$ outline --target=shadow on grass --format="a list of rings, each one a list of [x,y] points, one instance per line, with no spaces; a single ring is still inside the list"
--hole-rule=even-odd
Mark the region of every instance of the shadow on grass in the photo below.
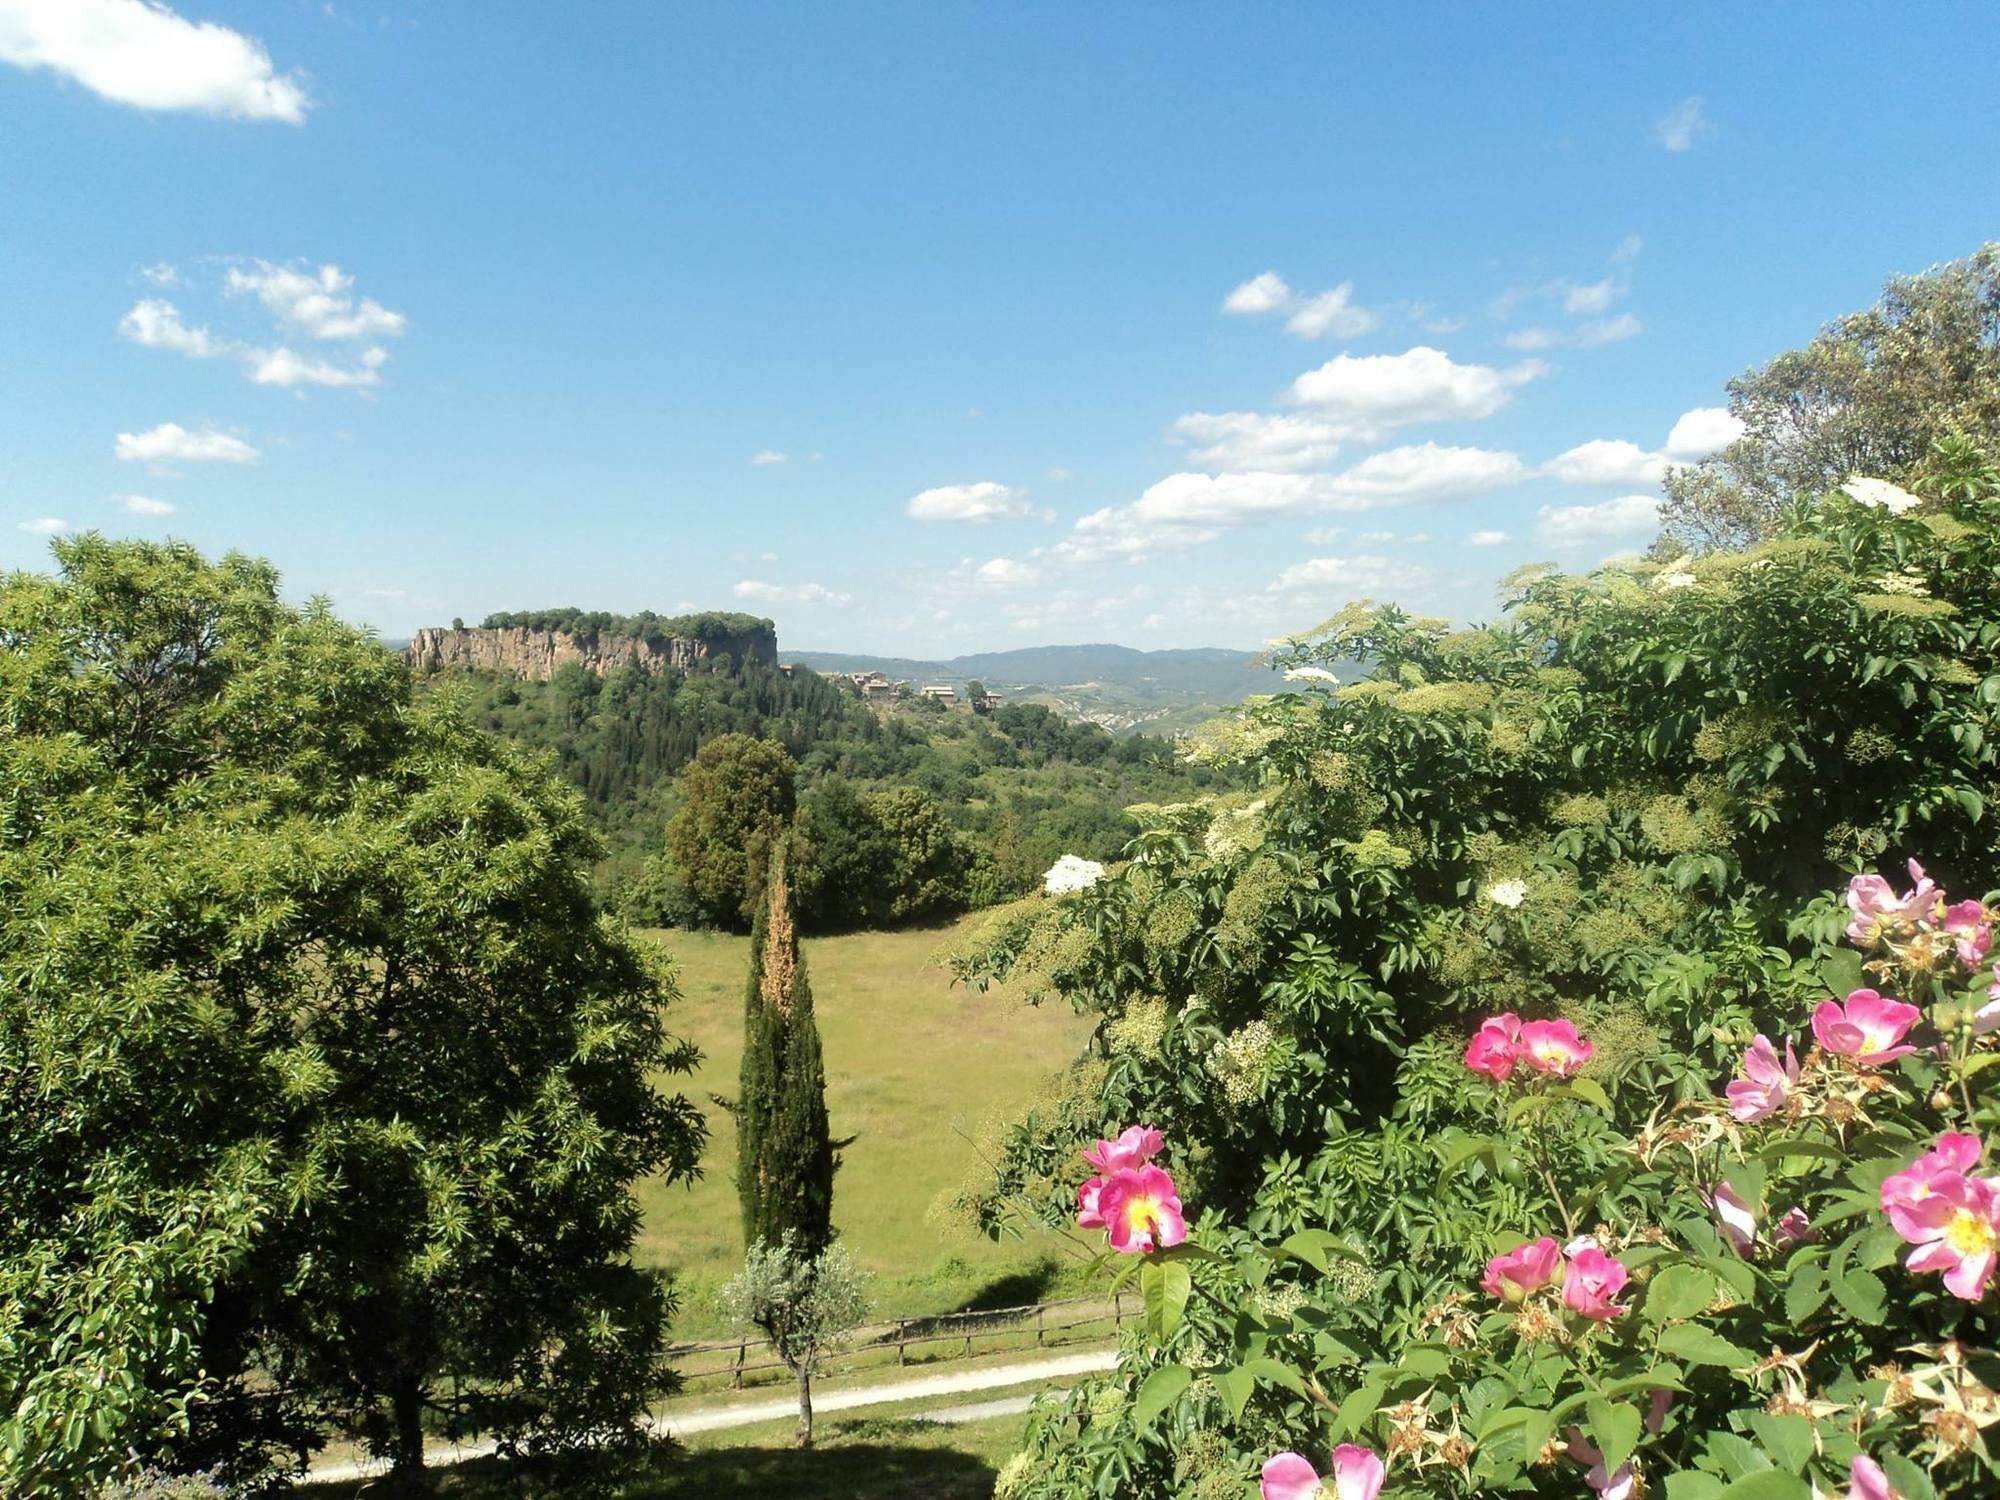
[[[1062,1280],[1064,1267],[1055,1258],[1044,1258],[1030,1265],[1013,1269],[986,1282],[965,1299],[955,1311],[962,1312],[978,1312],[1026,1306],[1051,1300],[1051,1294]]]
[[[819,1446],[808,1452],[782,1447],[742,1447],[692,1450],[658,1450],[618,1467],[598,1466],[589,1473],[490,1458],[431,1473],[428,1494],[443,1500],[540,1500],[571,1495],[636,1500],[970,1500],[991,1500],[997,1471],[977,1455],[937,1444],[949,1440],[950,1430],[918,1421],[872,1419],[821,1424]],[[388,1500],[388,1489],[379,1484],[330,1486],[295,1492],[312,1500]]]

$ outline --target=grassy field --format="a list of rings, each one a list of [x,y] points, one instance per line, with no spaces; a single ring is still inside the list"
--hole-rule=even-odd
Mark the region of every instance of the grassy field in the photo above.
[[[985,1120],[1012,1116],[1048,1075],[1075,1055],[1090,1028],[1064,1007],[1027,1007],[1000,989],[983,994],[953,987],[931,957],[951,939],[951,928],[808,939],[805,952],[825,1052],[830,1120],[836,1137],[851,1137],[836,1184],[836,1223],[862,1266],[876,1278],[871,1289],[876,1317],[924,1316],[969,1306],[1001,1306],[1099,1290],[1094,1283],[1070,1280],[1071,1248],[1054,1236],[993,1244],[934,1223],[927,1213],[939,1193],[960,1183],[978,1160],[968,1140]],[[674,1270],[687,1298],[674,1335],[684,1339],[734,1334],[712,1306],[713,1291],[737,1268],[742,1250],[734,1182],[735,1140],[730,1116],[708,1102],[710,1094],[735,1095],[749,942],[740,936],[675,932],[649,934],[675,958],[683,999],[670,1015],[671,1030],[698,1043],[706,1056],[700,1074],[679,1084],[708,1114],[712,1131],[701,1179],[691,1187],[641,1186],[646,1222],[638,1252],[644,1262]]]

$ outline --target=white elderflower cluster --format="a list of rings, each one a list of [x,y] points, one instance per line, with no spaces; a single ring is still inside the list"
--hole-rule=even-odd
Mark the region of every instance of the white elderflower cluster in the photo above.
[[[1523,881],[1510,879],[1494,882],[1483,889],[1480,894],[1491,903],[1510,909],[1518,909],[1524,902],[1528,893],[1527,885]]]
[[[1885,509],[1892,514],[1902,514],[1922,504],[1921,498],[1883,479],[1853,475],[1840,486],[1841,491],[1856,502],[1867,506]]]
[[[1265,1067],[1276,1037],[1268,1023],[1259,1019],[1232,1033],[1214,1045],[1207,1060],[1208,1069],[1221,1084],[1227,1101],[1238,1106],[1252,1103],[1263,1092]]]
[[[1672,590],[1694,586],[1698,581],[1696,574],[1685,571],[1672,571],[1659,574],[1654,581],[1655,587],[1664,590]]]
[[[1044,884],[1045,892],[1050,895],[1063,895],[1083,890],[1095,885],[1106,874],[1105,865],[1066,853],[1045,873]]]
[[[1913,569],[1905,569],[1883,575],[1874,580],[1877,591],[1883,594],[1917,598],[1930,598],[1930,591],[1921,573]]]
[[[1335,672],[1316,666],[1297,666],[1286,669],[1284,675],[1285,681],[1319,681],[1337,684],[1340,680]]]

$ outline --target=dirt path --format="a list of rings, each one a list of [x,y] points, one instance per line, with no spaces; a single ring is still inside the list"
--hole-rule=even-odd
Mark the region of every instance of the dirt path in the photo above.
[[[929,1400],[1032,1383],[1070,1379],[1116,1367],[1117,1351],[1107,1349],[872,1385],[814,1392],[815,1416],[873,1406]],[[675,1437],[788,1419],[796,1415],[796,1402],[788,1399],[674,1411],[654,1416],[652,1429]],[[969,1422],[1026,1410],[1030,1398],[1020,1395],[922,1413],[925,1419],[952,1423]],[[349,1481],[382,1473],[385,1465],[370,1461],[332,1464],[312,1469],[300,1482],[306,1484]],[[486,1442],[463,1445],[439,1444],[427,1449],[426,1460],[430,1466],[445,1466],[492,1454],[495,1445]]]

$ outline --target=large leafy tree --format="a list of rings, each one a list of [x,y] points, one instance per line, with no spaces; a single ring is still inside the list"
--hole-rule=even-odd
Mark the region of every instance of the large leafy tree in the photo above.
[[[715,925],[738,926],[754,912],[762,894],[760,883],[773,843],[789,825],[796,807],[796,765],[782,746],[744,734],[727,734],[710,741],[681,774],[678,786],[681,802],[666,828],[666,847],[694,915]]]
[[[427,1424],[547,1450],[624,1432],[659,1381],[666,1294],[630,1264],[636,1176],[692,1174],[704,1131],[697,1110],[653,1081],[692,1066],[693,1054],[661,1028],[670,985],[643,953],[594,918],[582,872],[594,849],[574,797],[537,764],[471,726],[445,695],[413,708],[402,663],[320,604],[286,607],[268,564],[234,555],[212,565],[190,547],[81,538],[55,544],[59,574],[0,580],[0,1159],[0,1482],[8,1493],[75,1493],[137,1455],[247,1465],[264,1444],[308,1445],[328,1423],[343,1422],[414,1471]]]
[[[1663,517],[1669,536],[1692,548],[1742,544],[1771,533],[1785,507],[1800,495],[1817,495],[1856,473],[1906,482],[1928,463],[1934,441],[1952,436],[2000,450],[2000,241],[1962,259],[1889,281],[1875,306],[1832,321],[1802,349],[1789,351],[1729,382],[1729,409],[1746,428],[1741,438],[1718,455],[1669,474]]]

